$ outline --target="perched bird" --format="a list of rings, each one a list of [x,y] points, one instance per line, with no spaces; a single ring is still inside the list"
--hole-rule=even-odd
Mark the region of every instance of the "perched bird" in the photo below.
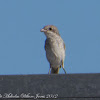
[[[64,68],[65,51],[65,44],[59,33],[58,29],[54,26],[52,25],[48,25],[46,26],[42,29],[39,31],[44,32],[45,36],[46,36],[45,45],[46,56],[48,61],[49,61],[50,65],[49,74],[51,73],[52,74],[58,74],[59,72],[59,68],[61,68],[61,66],[66,74],[66,72]]]

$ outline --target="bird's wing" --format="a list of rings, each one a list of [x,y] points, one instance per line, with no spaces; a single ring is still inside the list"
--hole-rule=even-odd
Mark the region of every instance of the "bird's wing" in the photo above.
[[[64,49],[66,49],[65,43],[63,41]]]

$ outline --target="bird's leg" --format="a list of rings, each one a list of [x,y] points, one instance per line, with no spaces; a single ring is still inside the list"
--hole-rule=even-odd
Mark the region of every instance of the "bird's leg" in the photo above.
[[[64,62],[62,60],[62,67],[65,73],[66,74],[67,74],[66,70],[64,68]]]
[[[66,70],[62,67],[65,73],[66,74],[67,74]]]
[[[50,63],[50,68],[48,74],[51,74],[51,65]]]
[[[51,72],[51,66],[48,73],[49,75]]]

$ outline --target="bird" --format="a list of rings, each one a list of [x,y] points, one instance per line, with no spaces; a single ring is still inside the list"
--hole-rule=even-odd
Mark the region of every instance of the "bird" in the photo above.
[[[56,26],[52,25],[47,25],[45,26],[40,30],[42,33],[43,31],[46,37],[45,44],[44,49],[45,47],[46,55],[47,59],[50,64],[50,68],[48,73],[51,74],[59,74],[59,69],[62,67],[66,75],[66,71],[64,67],[65,52],[65,44],[59,33],[59,32]]]

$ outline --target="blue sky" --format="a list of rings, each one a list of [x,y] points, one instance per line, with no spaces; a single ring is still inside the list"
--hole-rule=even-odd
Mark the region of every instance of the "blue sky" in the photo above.
[[[68,74],[77,73],[100,73],[100,0],[49,0],[51,1],[45,0],[0,0],[0,75],[17,74],[47,74],[49,69],[49,64],[47,60],[45,55],[44,44],[46,38],[44,34],[40,32],[40,29],[47,25],[51,24],[57,26],[58,29],[61,36],[65,42],[66,46],[66,51],[65,68]],[[61,68],[60,72],[62,75],[64,73],[62,69]]]

